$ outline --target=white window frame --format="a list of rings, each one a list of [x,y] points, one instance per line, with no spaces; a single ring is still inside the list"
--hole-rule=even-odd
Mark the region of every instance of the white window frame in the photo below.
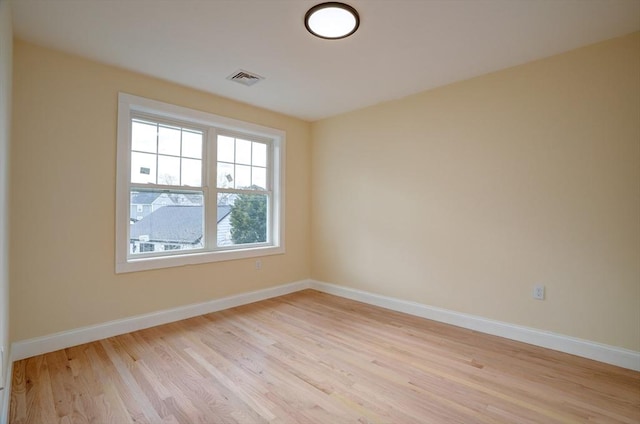
[[[116,230],[115,241],[116,273],[123,273],[179,266],[258,257],[285,253],[284,207],[285,203],[285,155],[286,133],[280,130],[140,97],[125,93],[119,93],[118,102],[116,201]],[[206,170],[202,185],[204,190],[208,190],[208,200],[205,206],[205,230],[210,241],[208,248],[192,252],[183,250],[178,253],[167,255],[136,257],[129,254],[131,157],[131,117],[137,113],[178,121],[207,128],[204,152],[206,156],[203,160],[203,166]],[[216,182],[217,146],[217,131],[230,132],[269,141],[272,147],[269,165],[272,169],[271,181],[272,199],[268,224],[269,242],[253,245],[237,245],[230,249],[228,246],[217,248],[215,241],[216,237],[215,230],[217,211],[217,186]]]

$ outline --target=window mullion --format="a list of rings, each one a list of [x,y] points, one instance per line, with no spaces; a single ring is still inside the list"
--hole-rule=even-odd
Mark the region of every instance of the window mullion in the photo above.
[[[206,246],[208,250],[217,250],[217,201],[218,197],[217,180],[217,133],[215,128],[210,128],[207,132],[207,137],[205,150],[207,166],[205,174],[206,180],[204,186],[206,186],[206,192],[205,203],[206,201],[205,216]]]
[[[156,141],[155,139],[156,147],[156,152],[155,159],[156,163],[155,172],[155,181],[156,185],[158,183],[159,165],[159,158],[160,154],[159,149],[159,125],[160,124],[156,123]]]
[[[175,192],[179,193],[182,192],[196,192],[203,191],[204,186],[199,187],[197,186],[192,187],[190,186],[184,186],[164,185],[160,184],[140,183],[129,183],[130,190],[149,191]]]
[[[181,186],[182,182],[182,178],[183,172],[182,168],[183,164],[183,154],[182,156],[183,150],[183,141],[184,129],[181,128],[180,133],[180,141],[179,162],[179,170],[178,181]],[[202,183],[202,179],[201,177],[201,181]]]

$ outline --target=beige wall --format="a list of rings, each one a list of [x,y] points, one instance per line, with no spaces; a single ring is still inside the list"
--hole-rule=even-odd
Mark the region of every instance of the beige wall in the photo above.
[[[11,339],[17,341],[107,321],[213,299],[308,278],[310,271],[309,238],[309,200],[310,124],[306,122],[155,79],[17,41],[14,46],[14,64],[13,133],[11,159]],[[116,142],[117,95],[120,91],[280,129],[287,131],[286,196],[286,254],[262,258],[262,270],[256,272],[253,259],[115,275],[114,261]]]
[[[0,0],[0,346],[5,350],[4,360],[0,362],[0,387],[4,387],[9,355],[9,273],[8,269],[9,263],[9,227],[8,223],[9,203],[9,180],[8,163],[10,132],[11,110],[12,53],[12,27],[11,10],[9,0]],[[3,399],[6,389],[0,392],[0,418],[2,415],[4,404]]]
[[[624,37],[312,124],[312,278],[448,309],[640,351],[640,33]],[[539,302],[531,298],[532,286],[537,283],[546,285],[548,299]]]
[[[312,277],[329,282],[640,351],[640,33],[311,124],[268,111],[18,41],[14,46],[13,138],[11,152],[11,340],[17,341],[61,331]],[[255,271],[252,259],[117,275],[114,271],[114,219],[117,92],[121,91],[285,130],[287,134],[287,254],[263,258],[263,270]],[[546,301],[531,300],[531,287],[538,282],[547,286]]]

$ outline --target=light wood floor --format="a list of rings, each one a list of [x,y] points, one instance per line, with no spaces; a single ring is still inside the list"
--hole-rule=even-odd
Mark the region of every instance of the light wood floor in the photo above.
[[[299,293],[99,341],[15,362],[9,423],[266,423],[585,423],[640,423],[640,373],[394,312],[309,290]]]

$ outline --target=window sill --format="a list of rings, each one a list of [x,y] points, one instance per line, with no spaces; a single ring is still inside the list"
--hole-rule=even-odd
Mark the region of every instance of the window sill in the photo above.
[[[265,246],[239,250],[226,251],[204,252],[148,258],[130,259],[123,262],[116,262],[116,274],[166,268],[207,263],[259,257],[286,253],[284,247]]]

